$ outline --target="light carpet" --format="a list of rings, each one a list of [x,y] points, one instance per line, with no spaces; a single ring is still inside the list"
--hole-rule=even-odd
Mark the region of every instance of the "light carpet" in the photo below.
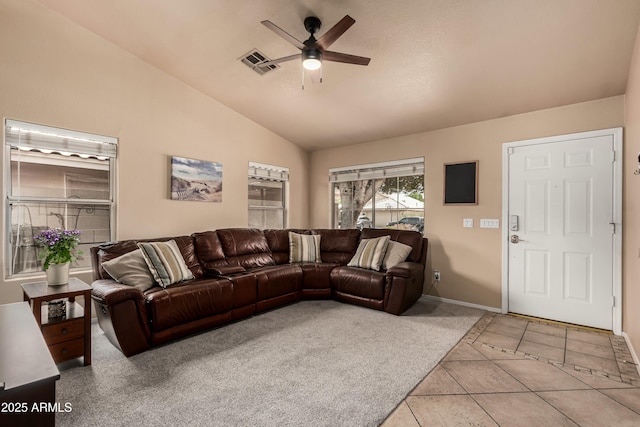
[[[92,334],[93,362],[89,367],[81,366],[81,359],[61,365],[61,377],[57,384],[57,402],[71,403],[72,411],[55,415],[58,426],[312,426],[374,426],[380,424],[386,417],[466,333],[483,314],[482,310],[439,302],[421,298],[411,309],[401,316],[332,301],[303,301],[162,346],[127,359],[111,345],[94,321]]]

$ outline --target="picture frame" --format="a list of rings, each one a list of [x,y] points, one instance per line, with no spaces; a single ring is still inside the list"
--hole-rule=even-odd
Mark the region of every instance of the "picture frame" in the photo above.
[[[443,167],[444,180],[443,197],[443,201],[444,205],[478,205],[478,172],[479,160],[471,161],[451,163],[445,163]]]
[[[171,161],[170,196],[171,200],[192,201],[217,202],[222,202],[222,163],[172,156]]]

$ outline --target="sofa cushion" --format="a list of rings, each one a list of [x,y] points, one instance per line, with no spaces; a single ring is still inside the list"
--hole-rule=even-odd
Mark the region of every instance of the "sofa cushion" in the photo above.
[[[394,241],[390,241],[386,251],[385,255],[383,259],[382,267],[385,271],[401,262],[405,261],[411,252],[413,247]]]
[[[312,289],[331,289],[330,274],[333,269],[338,266],[338,264],[324,263],[300,263],[299,265],[302,270],[302,291]]]
[[[390,240],[390,236],[381,236],[381,237],[370,239],[362,239],[355,254],[348,264],[351,267],[357,267],[379,271]]]
[[[129,252],[139,249],[137,244],[141,242],[156,242],[174,240],[177,245],[185,263],[196,279],[203,276],[203,271],[195,251],[194,242],[192,236],[177,236],[175,237],[167,237],[151,239],[125,240],[117,242],[110,242],[102,244],[95,248],[95,255],[91,262],[100,267],[98,271],[99,275],[96,277],[94,271],[94,278],[108,279],[112,277],[100,266],[104,262]],[[92,247],[92,257],[94,251]]]
[[[423,262],[421,258],[422,252],[423,235],[419,232],[407,230],[377,229],[362,229],[362,239],[368,239],[388,235],[392,241],[396,241],[412,247],[412,250],[406,261],[415,262]]]
[[[203,318],[228,311],[232,309],[233,289],[232,283],[225,279],[201,279],[185,282],[166,288],[157,287],[146,292],[144,296],[146,300],[149,314],[151,318],[151,326],[153,330],[158,331]]]
[[[228,263],[241,266],[247,269],[275,265],[266,239],[262,230],[247,228],[230,228],[226,229],[217,230],[217,234],[220,241],[223,252]]]
[[[135,287],[141,291],[144,291],[156,285],[154,278],[150,270],[140,249],[128,252],[118,257],[102,263],[102,268],[115,280],[120,283]]]
[[[206,231],[192,234],[196,254],[204,270],[209,271],[214,268],[227,265],[227,264],[220,240],[216,231]]]
[[[257,286],[257,301],[261,301],[301,291],[302,283],[302,269],[297,265],[281,265],[277,266],[272,266],[259,269],[252,271],[256,278]]]
[[[324,263],[334,263],[346,265],[353,256],[358,246],[360,239],[360,231],[356,229],[317,229],[312,231],[313,234],[317,234],[321,236],[321,258]]]
[[[320,263],[321,261],[320,249],[321,235],[305,235],[292,232],[289,232],[289,244],[290,250],[289,263],[310,262]]]
[[[332,290],[363,298],[379,300],[383,300],[385,291],[385,273],[356,267],[342,266],[338,266],[331,271]]]
[[[165,288],[176,283],[186,280],[190,280],[195,277],[188,268],[174,239],[166,242],[142,242],[138,243],[145,260],[156,282]]]
[[[268,244],[273,259],[277,265],[282,264],[288,264],[290,252],[289,243],[289,232],[308,235],[312,234],[310,230],[296,229],[268,229],[263,232]]]
[[[98,276],[93,279],[109,279],[113,277],[102,267],[103,263],[125,254],[139,249],[135,241],[131,240],[124,240],[126,241],[104,243],[98,246],[95,252],[95,257],[92,261],[95,265],[100,267],[97,269]]]

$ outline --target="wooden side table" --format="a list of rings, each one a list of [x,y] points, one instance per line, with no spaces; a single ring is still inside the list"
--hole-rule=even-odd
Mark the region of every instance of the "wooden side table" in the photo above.
[[[34,315],[44,337],[55,363],[59,363],[82,356],[86,367],[91,364],[91,286],[73,276],[67,284],[59,286],[49,286],[46,281],[22,284],[24,300],[30,303]],[[59,299],[66,299],[66,316],[61,318],[49,318],[47,305],[41,303]],[[80,306],[75,300],[76,296],[83,296],[85,307]]]

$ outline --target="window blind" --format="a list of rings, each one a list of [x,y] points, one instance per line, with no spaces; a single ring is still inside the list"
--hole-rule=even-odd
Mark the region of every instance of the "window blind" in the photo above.
[[[287,182],[289,179],[289,169],[287,168],[269,165],[253,162],[249,162],[248,175],[250,179],[258,179],[274,181]]]
[[[416,175],[424,175],[424,158],[420,158],[414,158],[396,161],[360,165],[341,168],[333,168],[329,170],[329,176],[330,182],[343,182],[374,179],[382,179],[405,176]]]
[[[6,119],[5,124],[5,144],[10,147],[31,150],[55,152],[62,154],[84,156],[94,156],[100,158],[115,158],[117,151],[117,138],[81,132]]]

